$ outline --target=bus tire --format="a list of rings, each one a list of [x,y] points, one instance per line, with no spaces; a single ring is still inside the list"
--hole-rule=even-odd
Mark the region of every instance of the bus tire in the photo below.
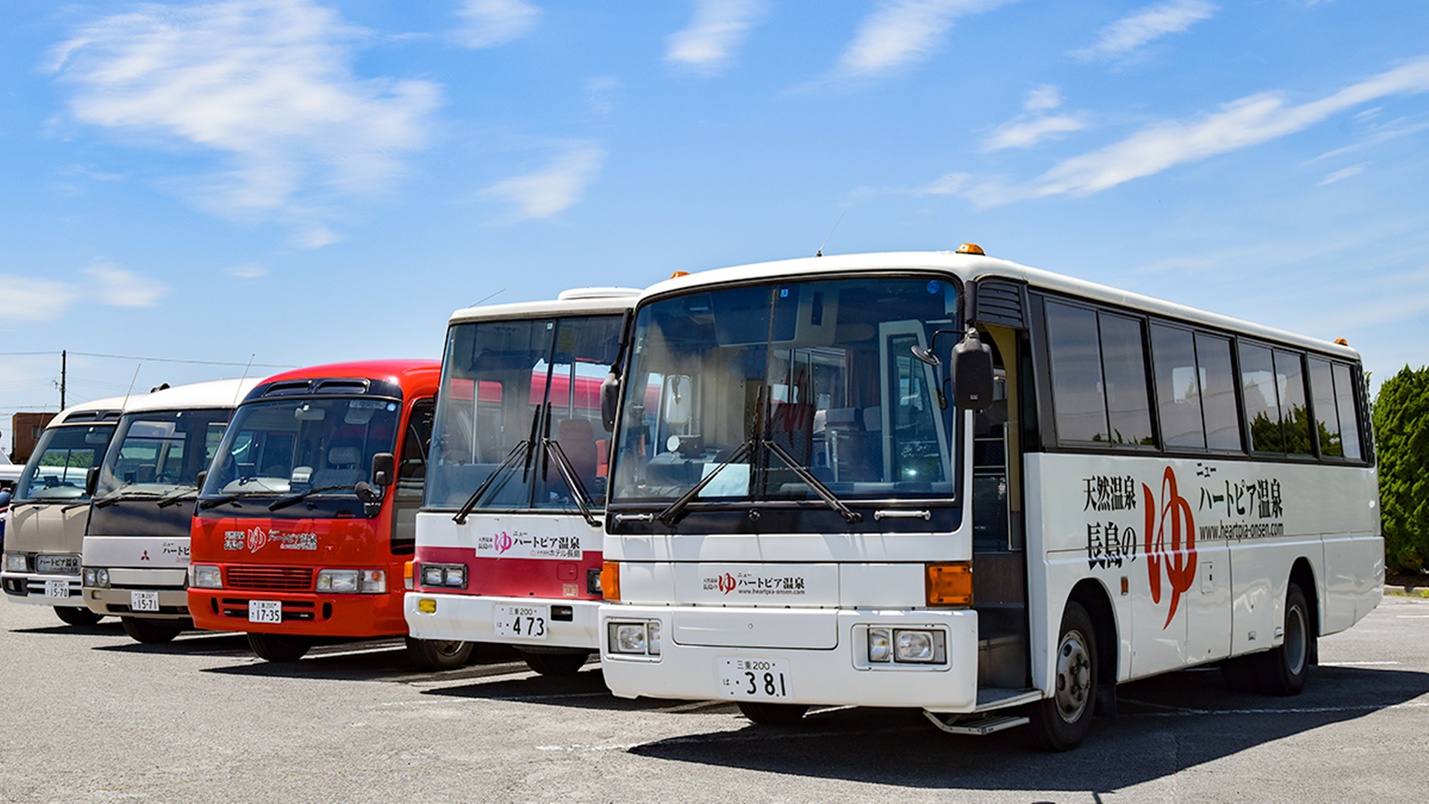
[[[103,616],[87,608],[67,606],[55,606],[54,610],[57,616],[65,623],[72,626],[91,626],[100,622]]]
[[[258,657],[270,662],[288,663],[297,661],[311,649],[311,641],[304,637],[288,635],[249,632],[247,638],[250,648]]]
[[[543,676],[570,676],[578,672],[584,665],[589,657],[589,652],[557,653],[540,653],[522,651],[522,657],[530,669]]]
[[[1095,630],[1089,615],[1080,603],[1072,601],[1067,604],[1061,623],[1057,651],[1054,657],[1055,685],[1052,696],[1031,706],[1029,726],[1033,743],[1043,750],[1057,752],[1069,750],[1081,744],[1089,732],[1095,709],[1095,693],[1099,679]]]
[[[790,726],[799,723],[809,709],[808,705],[770,703],[754,701],[739,701],[737,705],[742,714],[751,721],[757,724],[771,726]]]
[[[431,640],[419,639],[408,636],[405,641],[409,658],[418,668],[431,671],[443,671],[457,669],[465,665],[472,654],[473,643],[456,640]]]
[[[1284,637],[1282,645],[1257,656],[1260,661],[1260,685],[1262,693],[1288,696],[1299,694],[1303,689],[1307,679],[1314,636],[1307,602],[1298,584],[1291,582],[1287,587],[1285,610]]]
[[[184,622],[177,620],[164,620],[148,618],[126,617],[121,617],[120,622],[125,633],[135,641],[146,644],[163,644],[171,641],[183,630]]]

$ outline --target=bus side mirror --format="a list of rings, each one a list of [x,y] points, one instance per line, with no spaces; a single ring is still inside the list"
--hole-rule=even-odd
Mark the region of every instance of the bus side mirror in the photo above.
[[[958,409],[977,411],[987,410],[993,404],[994,386],[994,370],[990,346],[982,343],[975,328],[970,327],[964,337],[952,350],[953,374],[955,404]]]
[[[97,488],[100,472],[100,466],[92,466],[87,470],[85,482],[85,492],[86,496],[92,497]]]
[[[372,463],[371,481],[373,485],[381,487],[389,486],[394,482],[395,460],[393,453],[378,453],[373,456]]]
[[[601,383],[600,398],[602,424],[606,432],[613,432],[616,421],[617,410],[621,387],[621,379],[612,371]]]
[[[196,488],[201,491],[205,484],[208,473],[208,470],[202,470],[196,475],[195,484]]]

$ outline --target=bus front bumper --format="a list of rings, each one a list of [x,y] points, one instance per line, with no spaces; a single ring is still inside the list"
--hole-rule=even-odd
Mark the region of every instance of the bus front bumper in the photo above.
[[[320,594],[309,592],[279,592],[189,588],[187,602],[195,627],[206,630],[241,631],[323,637],[363,638],[407,635],[407,627],[402,615],[400,593],[354,594]],[[281,610],[280,622],[257,622],[250,616],[255,601],[276,602]]]
[[[431,640],[453,640],[505,644],[517,647],[540,647],[594,650],[599,649],[598,616],[600,601],[592,600],[489,596],[409,591],[405,597],[404,611],[411,636]]]
[[[602,670],[607,685],[616,696],[823,705],[918,707],[944,712],[972,712],[977,705],[977,615],[972,610],[932,610],[898,611],[858,609],[794,611],[785,609],[677,607],[604,604],[599,611]],[[645,624],[645,654],[638,654],[640,625]],[[658,638],[652,639],[649,624],[658,624]],[[898,651],[900,638],[906,647],[926,650]]]
[[[84,607],[84,601],[81,594],[81,576],[75,575],[0,572],[0,585],[9,601],[45,606],[61,606]],[[63,589],[64,595],[58,594]]]
[[[124,571],[140,579],[104,587],[83,587],[84,602],[92,612],[102,615],[125,617],[129,616],[156,619],[189,619],[188,599],[184,583],[186,570],[130,570]],[[120,571],[110,570],[111,578]]]

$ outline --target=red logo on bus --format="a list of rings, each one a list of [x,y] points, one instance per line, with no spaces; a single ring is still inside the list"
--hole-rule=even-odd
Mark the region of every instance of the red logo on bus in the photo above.
[[[1195,576],[1197,557],[1194,541],[1194,520],[1190,503],[1178,493],[1176,477],[1172,468],[1168,466],[1163,473],[1159,507],[1150,487],[1142,483],[1145,517],[1145,547],[1152,600],[1156,603],[1161,603],[1163,575],[1169,587],[1169,610],[1163,630],[1168,627],[1176,613],[1181,596],[1191,588]]]
[[[726,573],[717,577],[717,584],[720,591],[724,594],[729,595],[736,587],[736,580],[732,574]]]

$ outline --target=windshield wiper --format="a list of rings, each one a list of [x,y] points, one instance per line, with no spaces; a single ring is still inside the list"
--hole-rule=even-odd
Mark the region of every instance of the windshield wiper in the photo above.
[[[562,449],[557,442],[546,437],[543,441],[549,455],[555,456],[558,472],[570,490],[583,518],[593,527],[601,526],[591,512],[589,495],[582,482]]]
[[[771,440],[767,440],[762,443],[767,451],[777,457],[819,496],[827,506],[841,515],[850,524],[862,521],[862,515],[852,510],[835,496],[827,486],[792,457],[782,446]]]
[[[354,484],[337,484],[315,487],[278,499],[268,505],[268,511],[275,511],[292,505],[318,493],[354,488]]]
[[[453,518],[456,523],[464,524],[467,517],[476,506],[497,478],[503,474],[530,453],[530,441],[522,441],[517,444],[477,488],[466,501]]]
[[[160,508],[166,508],[176,504],[186,499],[196,497],[200,491],[195,487],[180,490],[170,494],[158,500],[156,505]]]
[[[125,499],[158,499],[160,495],[153,492],[119,490],[103,497],[95,498],[89,502],[96,508],[105,508],[115,504]]]
[[[728,466],[734,463],[741,458],[752,453],[756,445],[754,439],[743,443],[724,461],[717,465],[689,490],[674,501],[655,517],[666,525],[673,527],[682,517],[685,510],[704,488],[712,482],[713,478]]]

